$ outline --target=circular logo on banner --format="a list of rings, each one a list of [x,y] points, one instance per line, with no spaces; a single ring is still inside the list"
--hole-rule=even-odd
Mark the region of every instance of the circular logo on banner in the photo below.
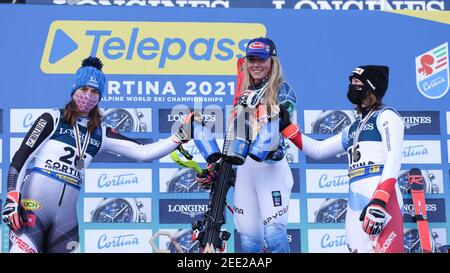
[[[444,43],[416,57],[415,61],[416,65],[416,84],[421,94],[430,99],[438,99],[444,96],[449,91],[449,68],[448,47],[448,43]]]

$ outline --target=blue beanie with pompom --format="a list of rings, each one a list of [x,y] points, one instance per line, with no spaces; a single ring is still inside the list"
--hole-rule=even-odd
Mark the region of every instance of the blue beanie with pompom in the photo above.
[[[102,69],[103,65],[99,58],[90,56],[82,61],[82,65],[77,71],[74,78],[72,88],[71,97],[77,89],[81,87],[88,86],[96,89],[99,93],[100,99],[102,98],[104,92],[105,78],[104,74],[101,69]]]

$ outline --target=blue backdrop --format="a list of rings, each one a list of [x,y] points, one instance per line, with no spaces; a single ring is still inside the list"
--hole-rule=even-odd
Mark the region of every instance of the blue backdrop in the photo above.
[[[168,111],[183,104],[196,109],[209,108],[205,113],[215,124],[219,139],[223,128],[223,110],[230,104],[234,90],[236,59],[242,55],[247,41],[252,38],[266,35],[275,41],[286,80],[297,90],[297,119],[307,133],[321,139],[337,132],[317,132],[312,125],[327,110],[340,110],[351,119],[354,112],[346,98],[349,72],[357,65],[382,64],[390,66],[390,83],[384,102],[400,111],[407,125],[402,171],[417,166],[432,173],[435,188],[429,206],[434,218],[429,220],[438,244],[447,244],[450,237],[449,162],[450,117],[448,49],[450,24],[387,12],[248,9],[196,9],[88,6],[2,5],[0,10],[0,54],[1,58],[0,105],[0,133],[3,201],[6,195],[6,179],[10,160],[34,118],[45,109],[62,107],[68,102],[73,74],[83,58],[94,52],[104,61],[108,83],[106,92],[100,107],[117,111],[104,121],[117,124],[131,112],[127,125],[119,128],[125,135],[145,141],[161,139],[170,135],[170,129],[184,111]],[[78,204],[80,224],[80,252],[137,251],[150,252],[149,238],[159,230],[189,229],[191,220],[203,213],[208,194],[197,189],[179,193],[171,192],[167,184],[180,169],[167,158],[149,163],[134,163],[107,153],[96,159],[87,174],[86,186]],[[313,161],[292,148],[289,159],[296,178],[296,188],[293,192],[289,220],[291,246],[294,252],[346,252],[343,223],[322,223],[317,215],[326,198],[345,199],[348,181],[338,181],[346,168],[346,156],[324,161]],[[140,222],[108,224],[93,223],[92,212],[103,197],[139,199],[144,205],[145,220]],[[239,249],[238,239],[233,234],[227,249],[228,253]],[[8,250],[8,231],[3,223],[3,252]],[[228,213],[226,229],[234,231],[232,215]],[[139,245],[126,247],[127,238],[137,238]],[[450,16],[447,11],[435,16],[442,21]],[[415,228],[415,223],[405,223],[405,230]],[[185,180],[192,180],[192,174],[185,173]],[[110,182],[105,188],[104,177]],[[325,178],[329,186],[322,187]],[[420,69],[430,71],[426,76]],[[232,201],[232,190],[227,198]],[[127,109],[118,114],[117,109]]]

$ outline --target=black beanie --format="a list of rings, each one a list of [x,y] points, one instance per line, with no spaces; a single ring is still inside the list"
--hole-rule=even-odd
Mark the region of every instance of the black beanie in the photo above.
[[[349,79],[351,83],[352,78],[357,78],[370,90],[380,99],[384,96],[388,87],[389,73],[389,67],[385,66],[375,65],[368,65],[364,66],[359,66],[354,69],[350,74]]]

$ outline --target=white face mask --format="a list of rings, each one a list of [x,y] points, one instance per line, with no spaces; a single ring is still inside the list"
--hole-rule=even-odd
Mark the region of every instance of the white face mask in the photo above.
[[[76,92],[73,96],[73,99],[79,110],[84,113],[88,113],[98,104],[99,98],[99,94],[83,93]]]

